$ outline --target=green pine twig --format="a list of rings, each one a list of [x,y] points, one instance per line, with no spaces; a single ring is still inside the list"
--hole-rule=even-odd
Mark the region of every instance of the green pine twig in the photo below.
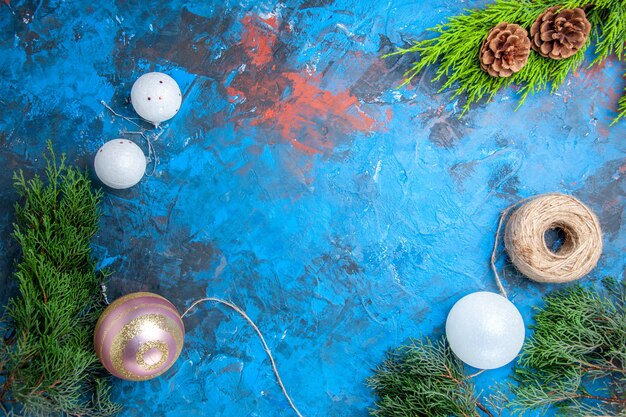
[[[427,337],[420,340],[413,340],[408,344],[387,353],[386,359],[375,371],[374,375],[368,379],[367,383],[375,392],[377,399],[375,407],[369,414],[376,417],[406,417],[421,416],[446,417],[451,415],[465,417],[478,417],[480,409],[485,415],[493,417],[491,413],[476,397],[472,379],[465,376],[462,362],[454,355],[444,338],[432,343]]]
[[[545,297],[545,307],[539,309],[535,317],[534,334],[527,342],[515,369],[516,384],[510,386],[514,396],[509,406],[516,414],[522,414],[528,410],[535,409],[544,412],[551,407],[556,407],[561,416],[589,416],[626,416],[626,285],[607,278],[604,291],[577,286]]]
[[[22,202],[15,205],[16,217],[13,235],[23,251],[15,273],[20,295],[11,299],[5,309],[0,327],[5,333],[5,338],[0,341],[0,400],[7,413],[35,416],[109,416],[120,410],[119,406],[111,402],[107,377],[94,352],[92,338],[95,324],[104,306],[101,294],[102,274],[96,271],[91,257],[90,240],[98,230],[100,191],[93,191],[87,173],[66,165],[64,156],[57,160],[49,143],[50,154],[45,172],[45,181],[38,177],[27,180],[21,172],[14,174],[14,183]]]
[[[607,278],[602,289],[586,288],[579,286],[548,294],[544,297],[545,307],[536,310],[534,333],[526,342],[513,373],[514,382],[497,383],[483,403],[477,398],[471,375],[465,375],[463,364],[452,352],[444,338],[434,343],[427,338],[416,340],[389,352],[382,363],[367,382],[377,396],[375,408],[369,412],[374,417],[434,417],[494,415],[498,415],[505,409],[509,409],[515,414],[522,415],[530,411],[539,411],[543,416],[555,407],[559,416],[599,416],[626,417],[626,282]]]
[[[416,61],[405,74],[404,86],[427,67],[433,65],[438,65],[433,81],[443,80],[443,84],[439,91],[450,89],[454,92],[453,99],[461,95],[466,96],[461,115],[468,111],[474,103],[493,99],[500,90],[513,85],[519,86],[519,107],[524,103],[528,95],[551,87],[551,92],[555,92],[569,74],[577,69],[583,61],[585,52],[593,39],[597,56],[589,66],[596,65],[614,53],[619,60],[623,59],[626,40],[626,0],[555,1],[551,0],[497,0],[483,9],[471,10],[465,14],[453,17],[429,30],[435,34],[434,38],[418,41],[408,48],[400,48],[384,57],[406,54],[416,54]],[[479,59],[480,46],[490,30],[501,22],[516,23],[528,30],[537,17],[550,6],[561,6],[565,8],[584,7],[593,29],[590,38],[584,47],[572,57],[562,60],[551,60],[532,52],[526,65],[522,70],[507,78],[491,77],[480,68]],[[622,98],[618,105],[618,115],[614,122],[626,115],[626,99]]]

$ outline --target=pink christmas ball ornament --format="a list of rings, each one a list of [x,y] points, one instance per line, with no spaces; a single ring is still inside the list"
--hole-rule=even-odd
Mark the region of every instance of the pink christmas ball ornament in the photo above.
[[[183,347],[185,330],[180,316],[174,305],[166,299],[156,294],[145,292],[137,292],[121,297],[110,304],[102,314],[97,323],[94,336],[94,345],[96,353],[103,365],[111,374],[125,380],[140,381],[152,379],[166,372],[177,360]]]

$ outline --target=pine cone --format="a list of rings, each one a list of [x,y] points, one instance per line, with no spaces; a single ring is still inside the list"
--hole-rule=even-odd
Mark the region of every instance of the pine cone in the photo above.
[[[480,50],[480,62],[481,68],[492,76],[497,77],[508,77],[521,70],[526,63],[530,52],[531,43],[526,30],[517,24],[511,24],[504,22],[491,29],[483,43]]]
[[[531,27],[530,31],[533,49],[543,56],[558,60],[567,58],[573,55],[584,46],[591,29],[591,25],[587,19],[584,10],[580,8],[570,9],[564,9],[558,12],[559,6],[549,8],[537,18]]]

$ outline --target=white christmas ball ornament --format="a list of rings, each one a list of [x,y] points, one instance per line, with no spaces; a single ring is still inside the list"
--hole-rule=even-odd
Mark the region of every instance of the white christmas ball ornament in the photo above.
[[[94,168],[97,176],[106,186],[116,189],[122,189],[129,188],[138,183],[144,175],[147,163],[146,158],[142,150],[134,142],[124,139],[114,139],[104,144],[98,151],[94,160]]]
[[[525,326],[521,315],[517,309],[507,298],[492,292],[474,292],[460,299],[452,308],[448,315],[446,323],[446,336],[452,350],[459,359],[470,366],[480,369],[493,369],[501,367],[509,363],[517,356],[521,349],[525,338]]]
[[[158,72],[151,72],[143,75],[137,79],[133,85],[131,92],[131,102],[136,112],[144,119],[151,122],[157,126],[162,122],[170,119],[179,111],[182,100],[181,90],[175,80],[166,74]]]

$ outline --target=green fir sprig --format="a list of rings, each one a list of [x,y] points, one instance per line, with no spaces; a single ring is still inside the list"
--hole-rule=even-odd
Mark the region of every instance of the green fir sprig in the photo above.
[[[555,408],[559,416],[576,417],[608,416],[615,417],[626,417],[626,282],[607,278],[602,289],[575,286],[544,296],[545,307],[536,309],[534,333],[526,342],[513,372],[513,381],[498,383],[491,387],[493,393],[481,401],[475,390],[471,375],[465,375],[463,363],[453,354],[444,337],[434,343],[425,337],[390,351],[384,360],[367,382],[378,398],[370,414],[376,417],[442,417],[457,416],[470,417],[500,415],[505,408],[519,415],[538,410],[543,416]]]
[[[87,173],[65,164],[65,158],[57,159],[49,145],[50,152],[45,173],[46,181],[38,177],[27,180],[21,172],[14,174],[14,183],[22,201],[15,206],[16,218],[13,235],[21,247],[22,256],[16,267],[15,278],[18,283],[20,295],[9,300],[2,317],[1,328],[6,334],[0,341],[0,400],[6,414],[36,416],[109,416],[119,411],[120,407],[111,402],[109,395],[110,384],[93,349],[93,330],[104,305],[101,291],[104,275],[96,271],[91,255],[90,240],[98,230],[100,191],[93,191]]]
[[[535,332],[527,342],[515,369],[516,384],[512,384],[511,391],[514,395],[509,407],[519,414],[531,409],[537,409],[543,412],[554,405],[561,416],[626,416],[626,284],[606,278],[604,290],[599,290],[577,286],[545,297],[545,306],[537,310]]]
[[[432,343],[427,337],[419,340],[413,340],[409,343],[387,353],[386,359],[375,371],[374,375],[368,379],[367,383],[373,390],[378,398],[371,415],[377,417],[416,417],[420,416],[439,417],[457,416],[462,417],[479,417],[478,408],[491,415],[484,405],[478,402],[472,380],[464,375],[463,364],[452,352],[444,338]]]
[[[529,95],[548,88],[554,93],[565,80],[568,75],[579,67],[583,61],[585,52],[591,43],[595,43],[595,58],[589,66],[597,65],[613,53],[621,61],[624,57],[624,45],[626,41],[626,0],[588,0],[584,1],[524,0],[497,0],[483,9],[472,10],[462,15],[452,17],[446,22],[429,29],[437,35],[433,38],[417,41],[411,47],[401,48],[385,56],[416,54],[416,61],[406,73],[403,85],[407,84],[428,66],[438,65],[433,81],[444,81],[440,91],[450,89],[454,91],[453,99],[461,95],[466,97],[461,114],[467,113],[472,104],[485,100],[491,100],[501,89],[514,85],[519,86],[519,108]],[[480,68],[479,57],[480,46],[490,30],[501,22],[515,23],[528,30],[538,16],[551,6],[560,6],[564,8],[585,8],[593,30],[585,46],[569,59],[553,60],[532,52],[525,67],[520,71],[507,78],[491,77]],[[618,104],[618,114],[613,123],[626,116],[626,98],[622,97]]]

